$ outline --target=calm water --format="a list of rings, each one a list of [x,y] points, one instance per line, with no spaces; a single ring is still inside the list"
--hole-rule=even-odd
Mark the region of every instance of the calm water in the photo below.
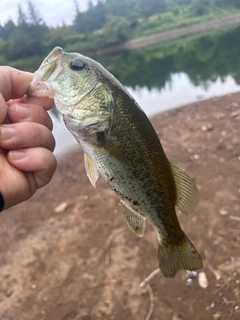
[[[99,61],[123,83],[146,113],[149,117],[160,112],[202,99],[206,99],[212,97],[240,91],[240,26],[224,32],[201,36],[191,39],[179,39],[170,43],[166,43],[106,57],[99,58]],[[60,119],[53,117],[54,125],[54,133],[57,143],[55,152],[58,154],[68,147],[76,143],[74,139]]]

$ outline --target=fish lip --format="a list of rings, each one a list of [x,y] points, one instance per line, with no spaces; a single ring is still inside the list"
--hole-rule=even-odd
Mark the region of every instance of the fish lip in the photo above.
[[[62,48],[57,46],[58,47],[55,47],[52,51],[43,61],[39,68],[40,70],[40,68],[45,66],[55,61],[56,60],[57,60],[62,57],[65,53]]]

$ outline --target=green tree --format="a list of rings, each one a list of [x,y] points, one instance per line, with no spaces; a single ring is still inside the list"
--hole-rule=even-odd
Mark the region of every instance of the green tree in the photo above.
[[[28,23],[27,19],[28,20],[27,16],[24,12],[20,4],[18,6],[18,24],[17,22],[18,27],[22,28],[21,29],[26,31],[28,27]]]
[[[6,24],[3,26],[0,25],[0,37],[4,39],[5,40],[9,39],[11,35],[17,27],[12,20],[8,20]]]
[[[110,15],[107,18],[107,22],[105,25],[105,31],[101,40],[104,44],[109,44],[121,42],[128,39],[128,37],[130,29],[130,23],[128,19],[122,16],[118,17]]]
[[[192,3],[191,8],[191,12],[192,12],[194,16],[200,16],[208,14],[210,5],[211,5],[211,1],[209,0],[200,0],[202,1],[197,0],[193,0]]]
[[[18,23],[17,27],[11,34],[8,41],[7,46],[7,55],[9,59],[17,59],[31,56],[35,55],[39,55],[45,52],[45,46],[44,41],[49,31],[48,27],[46,26],[33,4],[29,0],[28,5],[28,14],[25,13],[19,4],[18,11]]]
[[[93,6],[91,0],[89,3],[89,10],[85,12],[80,12],[78,8],[78,6],[76,6],[76,10],[75,17],[73,23],[73,31],[76,33],[88,33],[98,29],[102,28],[106,22],[106,7],[102,2],[98,2],[96,6]]]
[[[31,1],[28,1],[28,20],[27,18],[28,24],[37,26],[36,25],[40,26],[38,25],[43,25],[44,23],[43,24],[43,19],[41,18],[39,13],[38,12],[36,8]]]

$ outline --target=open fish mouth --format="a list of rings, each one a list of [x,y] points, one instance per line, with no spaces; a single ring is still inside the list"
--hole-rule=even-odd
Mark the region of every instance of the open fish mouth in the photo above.
[[[57,63],[58,60],[64,55],[64,51],[60,47],[56,47],[43,61],[40,67],[34,74],[34,76],[30,86],[26,94],[30,96],[43,96],[51,98],[55,97],[54,96],[54,92],[52,88],[51,82],[56,78],[60,71],[60,69]]]

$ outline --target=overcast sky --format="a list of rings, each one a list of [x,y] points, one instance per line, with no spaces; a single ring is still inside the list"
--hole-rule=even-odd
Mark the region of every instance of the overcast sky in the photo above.
[[[67,0],[63,1],[57,0],[31,0],[31,2],[35,7],[39,13],[41,17],[47,25],[52,26],[62,25],[63,23],[67,24],[71,24],[74,18],[75,13],[75,9],[74,0]],[[28,0],[0,0],[0,24],[3,24],[10,19],[17,23],[18,9],[18,5],[20,2],[23,9],[27,13],[27,6]],[[80,11],[86,10],[88,6],[88,0],[77,0],[79,7]],[[96,3],[96,0],[91,2]]]

